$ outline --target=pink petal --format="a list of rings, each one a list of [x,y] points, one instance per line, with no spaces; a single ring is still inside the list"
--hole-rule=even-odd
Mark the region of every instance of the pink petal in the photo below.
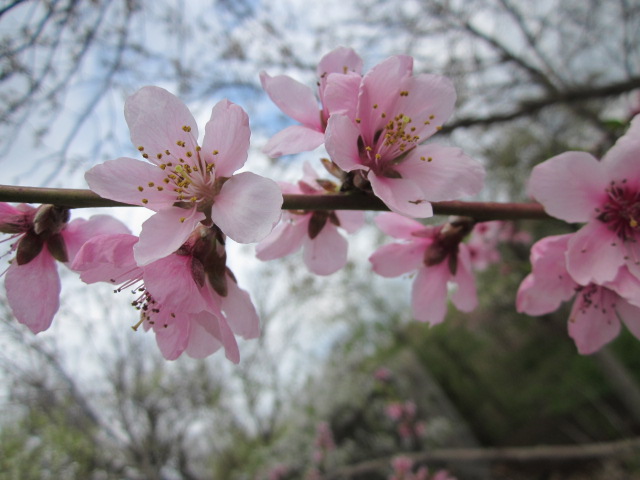
[[[626,180],[627,186],[636,189],[640,189],[640,166],[638,160],[640,153],[640,115],[637,115],[632,121],[629,129],[615,144],[607,153],[601,162],[606,166],[610,179],[619,182]]]
[[[599,284],[613,280],[621,266],[625,264],[625,249],[623,244],[614,232],[608,229],[606,225],[598,221],[594,221],[587,224],[574,234],[568,244],[568,250],[566,255],[567,263],[567,270],[574,280],[582,285],[586,285],[593,282]]]
[[[283,201],[282,194],[277,184],[271,180],[249,172],[243,172],[232,177],[224,184],[219,194],[215,199],[211,214],[213,220],[227,236],[239,243],[252,243],[263,239],[269,234],[281,216],[281,208]]]
[[[194,280],[191,265],[192,257],[187,255],[169,255],[144,266],[144,281],[147,291],[159,302],[175,310],[191,313],[196,313],[206,309],[207,305],[200,293],[200,287]]]
[[[389,58],[374,67],[363,77],[358,105],[357,117],[361,120],[361,127],[365,145],[372,145],[375,132],[382,129],[395,114],[402,113],[395,109],[395,103],[399,98],[400,86],[404,79],[411,75],[413,66],[413,58],[409,56],[399,55]],[[386,114],[384,118],[381,113]],[[377,108],[372,107],[377,104]]]
[[[296,154],[301,152],[310,151],[318,147],[324,142],[325,138],[323,133],[302,125],[296,125],[288,127],[274,135],[261,150],[270,157],[275,158],[285,155]]]
[[[339,114],[346,114],[351,120],[355,120],[358,98],[358,94],[361,81],[361,76],[356,74],[350,74],[344,75],[340,73],[329,74],[326,80],[326,87],[323,93],[323,105],[325,109],[330,115]]]
[[[249,118],[242,108],[226,100],[222,100],[216,104],[212,110],[210,119],[206,125],[201,154],[202,158],[209,163],[215,163],[216,177],[229,177],[237,170],[243,166],[247,159],[249,146],[250,135]],[[218,153],[213,154],[214,150]]]
[[[194,152],[197,144],[198,132],[196,121],[184,103],[174,95],[159,87],[147,86],[139,90],[133,95],[128,98],[125,104],[125,117],[130,129],[132,143],[136,148],[143,147],[143,153],[147,154],[149,161],[159,164],[171,161],[175,164],[179,164],[179,159],[187,150]],[[178,146],[177,142],[185,142],[185,147]],[[161,154],[161,160],[156,156]],[[167,149],[170,153],[166,153]]]
[[[398,96],[394,111],[403,114],[411,119],[411,123],[416,129],[413,133],[421,138],[417,143],[421,143],[437,132],[439,128],[448,120],[453,111],[456,99],[455,89],[452,82],[449,78],[440,75],[422,74],[417,76],[405,77],[398,89],[407,95]]]
[[[321,132],[322,130],[318,101],[312,89],[289,77],[283,75],[272,77],[263,71],[260,75],[262,86],[272,100],[284,113],[307,127]]]
[[[618,301],[616,305],[616,310],[620,318],[626,326],[629,331],[638,339],[640,340],[640,306],[636,305],[633,305],[621,298]]]
[[[189,210],[176,207],[170,207],[156,213],[143,223],[138,243],[134,247],[134,255],[138,265],[143,266],[175,252],[187,239],[201,220],[205,218],[204,214],[193,209]]]
[[[186,315],[181,314],[176,318],[173,321],[162,326],[154,329],[156,342],[164,358],[168,360],[176,360],[188,347],[190,338],[198,334],[192,330],[192,322]]]
[[[361,162],[357,145],[360,132],[354,123],[345,115],[334,114],[330,117],[328,123],[325,135],[325,147],[331,158],[343,171],[351,171],[357,169],[365,169]]]
[[[465,244],[460,244],[459,250],[456,275],[451,280],[457,284],[457,288],[451,297],[452,301],[458,310],[465,312],[471,312],[477,307],[478,303],[477,292],[476,288],[475,277],[472,272],[470,256],[468,249]]]
[[[61,287],[60,281],[54,259],[44,248],[41,253],[28,263],[20,266],[14,261],[6,272],[5,285],[8,303],[14,315],[19,322],[25,325],[35,334],[43,331],[49,328],[59,307],[59,298]]]
[[[172,205],[176,200],[176,194],[169,188],[164,188],[166,175],[163,170],[151,164],[129,158],[122,157],[117,159],[108,161],[95,166],[85,173],[85,178],[92,191],[105,198],[129,204],[143,206],[156,210]],[[159,185],[163,190],[158,190]],[[153,186],[149,187],[150,182]]]
[[[349,233],[354,233],[358,230],[364,225],[365,221],[365,217],[364,212],[360,211],[354,211],[342,210],[340,211],[335,211],[336,216],[337,216],[340,223],[340,227]]]
[[[569,336],[574,339],[579,353],[585,355],[593,353],[597,351],[616,337],[620,331],[620,323],[616,315],[615,306],[618,298],[616,294],[604,288],[590,285],[586,289],[578,293],[571,312],[568,326]],[[584,294],[588,291],[588,297]]]
[[[224,347],[227,358],[234,363],[239,363],[239,352],[237,343],[226,321],[223,317],[217,317],[208,312],[202,312],[195,316],[192,322],[192,328],[193,332],[190,336],[189,344],[186,351],[189,356],[193,358],[204,358],[217,351],[220,347]]]
[[[432,144],[417,147],[407,155],[404,161],[397,165],[396,170],[405,178],[409,179],[418,185],[429,201],[443,201],[459,199],[460,197],[477,194],[483,187],[485,172],[483,167],[480,163],[468,156],[460,149]]]
[[[628,268],[623,267],[620,268],[616,277],[612,282],[607,282],[604,286],[614,291],[630,303],[640,308],[640,279],[633,275],[631,273]]]
[[[403,178],[390,178],[378,176],[371,172],[369,172],[368,178],[371,184],[374,194],[378,197],[393,211],[400,214],[415,218],[424,218],[433,216],[433,210],[431,205],[418,185],[411,180]]]
[[[256,246],[256,255],[258,259],[265,261],[283,257],[293,253],[301,247],[304,239],[307,236],[308,222],[310,215],[307,215],[306,221],[302,221],[294,224],[284,219],[270,234]]]
[[[133,257],[133,247],[138,241],[138,237],[128,234],[121,234],[109,235],[97,235],[85,242],[76,255],[71,266],[71,270],[80,272],[80,277],[84,282],[89,284],[99,282],[121,283],[128,280],[142,276],[142,269],[138,268]]]
[[[533,168],[529,182],[529,194],[544,206],[546,212],[557,218],[570,222],[585,222],[597,215],[596,209],[602,206],[607,198],[605,190],[608,185],[609,177],[605,166],[591,155],[584,152],[565,152],[546,161]]]
[[[425,251],[429,243],[420,240],[407,244],[393,243],[380,247],[369,257],[373,270],[378,274],[385,277],[395,277],[412,271],[420,267],[422,263]]]
[[[95,236],[102,235],[130,234],[130,231],[126,225],[120,221],[108,215],[94,215],[87,220],[83,219],[76,219],[70,222],[67,226],[61,233],[64,239],[68,256],[70,262],[72,262],[80,248],[87,241]]]
[[[233,333],[247,339],[257,338],[260,334],[260,321],[258,315],[249,295],[246,291],[239,288],[235,281],[227,277],[228,293],[226,297],[221,297],[221,307],[226,317],[228,323]]]
[[[412,233],[425,230],[425,226],[417,221],[392,212],[384,212],[377,215],[374,220],[378,227],[386,234],[395,238],[410,240],[417,238]]]
[[[319,275],[329,275],[336,272],[346,264],[347,259],[348,243],[346,239],[340,234],[335,226],[328,222],[318,235],[313,239],[307,236],[305,237],[304,242],[303,259],[305,264],[312,273]]]
[[[412,308],[414,319],[424,322],[429,322],[432,326],[443,322],[447,312],[447,285],[450,275],[446,261],[429,268],[421,268],[413,284],[412,293]]]
[[[363,62],[361,58],[353,49],[345,47],[337,47],[337,48],[323,56],[317,67],[317,76],[322,78],[325,74],[334,73],[342,73],[353,72],[360,73],[362,70]]]
[[[536,316],[552,312],[558,309],[561,303],[569,299],[574,295],[577,284],[570,276],[566,270],[565,253],[572,234],[546,237],[534,244],[531,253],[531,260],[533,268],[533,273],[527,276],[521,284],[517,294],[516,307],[518,312]]]

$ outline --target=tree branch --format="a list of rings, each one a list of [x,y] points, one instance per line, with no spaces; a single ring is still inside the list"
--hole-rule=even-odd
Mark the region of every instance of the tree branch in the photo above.
[[[464,448],[438,449],[422,453],[409,453],[405,455],[417,463],[423,464],[436,463],[446,463],[457,464],[463,462],[497,462],[520,463],[547,462],[561,463],[565,462],[603,459],[628,455],[634,452],[640,452],[640,437],[616,441],[578,445],[545,445],[529,447],[489,448],[480,449]],[[338,480],[354,478],[370,473],[384,471],[390,468],[392,457],[371,460],[339,469],[325,477],[328,480]]]
[[[47,204],[53,204],[73,208],[134,206],[102,198],[90,190],[27,187],[0,185],[0,201]],[[541,205],[534,203],[463,202],[459,201],[448,201],[444,202],[432,202],[435,215],[455,215],[472,217],[477,220],[550,219],[549,215],[545,213]],[[363,193],[346,195],[284,195],[283,210],[358,210],[385,211],[389,208],[377,197]]]

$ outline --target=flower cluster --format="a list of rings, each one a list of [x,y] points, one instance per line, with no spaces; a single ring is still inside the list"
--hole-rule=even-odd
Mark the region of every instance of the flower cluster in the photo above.
[[[627,131],[600,161],[585,152],[567,152],[552,158],[535,167],[530,178],[529,189],[531,195],[542,204],[550,215],[571,223],[585,223],[576,233],[544,238],[534,245],[531,252],[532,273],[523,280],[517,295],[517,310],[533,315],[542,315],[556,310],[563,301],[576,297],[569,319],[569,335],[573,338],[580,353],[587,354],[595,352],[618,335],[621,319],[633,335],[640,338],[640,118],[636,117]]]
[[[427,142],[452,114],[456,96],[451,80],[436,74],[415,73],[411,56],[394,55],[364,73],[362,60],[352,49],[340,47],[324,56],[317,67],[317,91],[283,75],[260,74],[261,85],[276,105],[298,123],[273,136],[262,150],[274,158],[324,146],[330,158],[320,160],[333,179],[322,178],[309,163],[304,163],[303,178],[295,184],[273,181],[242,169],[247,161],[250,138],[249,118],[242,108],[225,99],[214,105],[200,141],[196,122],[186,105],[162,87],[144,87],[127,99],[124,111],[133,144],[143,160],[123,157],[94,166],[84,175],[91,189],[104,198],[148,208],[154,212],[142,225],[139,236],[132,235],[122,223],[104,215],[69,222],[69,210],[61,206],[0,205],[0,232],[10,235],[10,263],[5,278],[8,301],[17,319],[35,333],[48,329],[58,308],[60,287],[55,261],[66,264],[88,283],[107,282],[135,292],[134,306],[140,313],[139,326],[154,332],[163,356],[172,360],[184,353],[200,359],[222,348],[231,361],[240,361],[236,337],[255,338],[260,334],[259,319],[248,293],[240,288],[226,261],[226,238],[242,243],[256,243],[256,256],[263,261],[280,258],[302,249],[305,266],[314,274],[329,275],[346,266],[348,246],[344,233],[353,234],[365,224],[363,212],[336,210],[282,210],[284,195],[378,197],[391,211],[374,218],[380,230],[399,241],[379,247],[369,258],[374,272],[385,277],[414,274],[411,304],[414,318],[433,325],[445,320],[448,296],[458,309],[468,313],[478,305],[474,273],[500,260],[499,242],[529,242],[503,222],[476,223],[473,218],[454,218],[442,225],[426,225],[416,220],[433,216],[432,202],[452,200],[481,191],[485,173],[481,164],[456,148]],[[637,116],[629,130],[601,161],[584,152],[567,152],[536,166],[530,179],[530,193],[550,214],[565,221],[585,223],[576,233],[542,239],[532,248],[532,272],[523,282],[517,296],[517,310],[535,315],[551,312],[572,296],[576,296],[568,328],[581,353],[592,353],[617,335],[621,321],[640,339],[640,120]],[[37,303],[31,298],[33,290],[40,292]]]

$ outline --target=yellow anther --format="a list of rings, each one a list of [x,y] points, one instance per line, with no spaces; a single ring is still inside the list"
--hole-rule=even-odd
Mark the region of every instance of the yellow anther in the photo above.
[[[148,159],[149,157],[150,156],[146,153],[143,153],[142,156],[143,158]]]
[[[163,182],[167,184],[171,182],[170,181],[169,178],[165,178],[164,177]]]
[[[148,186],[151,187],[155,186],[154,182],[150,182],[149,181]]]
[[[138,190],[141,192],[145,189],[141,186],[138,186]]]
[[[182,127],[182,130],[186,132],[190,132],[191,131],[191,127],[186,125]]]
[[[356,118],[355,121],[355,122],[359,124],[361,123],[361,119],[360,118]]]
[[[212,154],[214,155],[218,155],[219,151],[217,150],[213,150]]]
[[[162,164],[158,166],[163,170],[165,170],[167,166],[166,164]]]
[[[633,218],[631,218],[629,224],[631,228],[637,228],[639,224],[637,220]]]
[[[157,186],[159,187],[156,187],[158,191],[162,191],[165,189],[161,186]]]
[[[373,104],[373,109],[377,109],[378,108],[378,104]]]
[[[400,91],[400,96],[408,97],[407,96],[409,95],[409,91]]]
[[[161,154],[163,153],[159,153],[156,155],[157,159],[161,159],[163,155]]]
[[[432,120],[436,117],[434,115],[430,115],[429,118],[431,120]]]
[[[180,220],[181,223],[184,223],[186,219],[186,217],[181,217]]]
[[[196,150],[197,152],[201,151],[201,147],[200,146],[196,146]]]
[[[138,150],[142,152],[143,150],[144,152],[144,148],[143,146],[139,146],[138,149]]]
[[[140,201],[144,204],[147,204],[148,203],[148,199],[144,198]]]
[[[366,146],[365,149],[367,151],[372,151],[372,147],[370,146]]]
[[[165,150],[165,154],[168,155],[170,155],[170,151],[169,150]]]
[[[187,151],[186,154],[187,157],[192,157],[192,155],[193,155],[191,151]]]

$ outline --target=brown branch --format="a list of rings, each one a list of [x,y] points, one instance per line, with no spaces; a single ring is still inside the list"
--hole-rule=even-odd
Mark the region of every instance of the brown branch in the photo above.
[[[577,461],[595,460],[621,456],[633,453],[640,453],[640,436],[634,438],[610,442],[575,445],[547,445],[527,447],[492,448],[476,449],[470,448],[440,449],[422,453],[409,453],[405,455],[410,458],[416,463],[425,464],[436,463],[489,462],[516,463],[550,462],[559,463]],[[387,457],[364,462],[339,469],[325,477],[326,480],[343,480],[370,473],[383,471],[389,468],[393,457]]]
[[[107,207],[122,206],[133,206],[127,204],[102,198],[90,190],[27,187],[0,185],[0,201],[45,204],[54,204],[71,208]],[[551,218],[543,209],[541,205],[533,203],[464,202],[460,201],[448,201],[446,202],[433,202],[434,213],[438,215],[455,215],[472,217],[477,220],[485,221],[490,220],[528,219],[547,219]],[[389,209],[380,199],[374,196],[365,194],[352,194],[350,195],[284,195],[284,203],[282,208],[286,210],[361,210],[384,211]]]

